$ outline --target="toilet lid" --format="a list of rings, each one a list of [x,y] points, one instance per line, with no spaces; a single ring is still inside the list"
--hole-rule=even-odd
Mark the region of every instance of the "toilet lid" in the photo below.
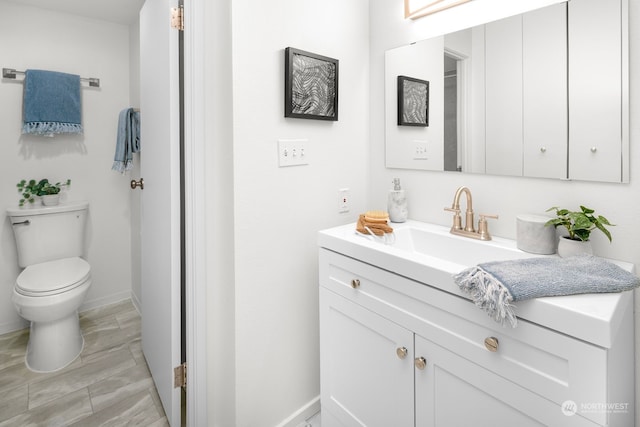
[[[54,291],[68,290],[86,281],[90,274],[90,265],[84,260],[78,257],[73,257],[31,265],[24,269],[22,273],[18,276],[16,283],[17,290],[22,293],[33,295],[37,295],[50,294]]]

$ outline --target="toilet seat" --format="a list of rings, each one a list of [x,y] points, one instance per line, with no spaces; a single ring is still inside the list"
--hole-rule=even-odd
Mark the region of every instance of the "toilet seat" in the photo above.
[[[58,294],[68,291],[86,282],[90,275],[90,265],[84,260],[78,257],[72,257],[32,265],[24,269],[17,279],[15,288],[18,293],[27,296],[46,296]]]

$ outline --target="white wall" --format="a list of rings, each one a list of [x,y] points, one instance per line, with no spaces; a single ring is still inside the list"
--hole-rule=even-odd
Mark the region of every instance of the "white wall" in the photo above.
[[[208,250],[213,265],[208,272],[212,296],[209,302],[210,340],[220,345],[208,345],[211,375],[209,384],[212,406],[210,417],[215,425],[256,426],[295,422],[295,412],[314,407],[319,394],[318,293],[316,232],[321,229],[355,220],[366,204],[369,135],[368,126],[369,74],[367,0],[308,2],[281,0],[266,2],[235,0],[224,5],[212,6],[208,15],[212,22],[221,22],[232,14],[231,31],[226,23],[207,35],[213,86],[208,93],[208,110],[213,122],[208,131],[207,156],[218,170],[209,176],[212,192],[207,206]],[[284,118],[284,49],[289,46],[340,59],[339,121],[333,122]],[[307,138],[309,143],[310,164],[306,166],[278,168],[277,143],[278,138]],[[337,189],[347,186],[351,191],[351,213],[337,213]],[[227,384],[234,397],[223,396],[218,378]],[[232,48],[224,47],[225,30],[232,32]],[[230,406],[223,407],[218,399],[223,399]],[[229,129],[223,119],[233,120]],[[221,225],[220,216],[230,220]]]
[[[233,127],[232,94],[232,81],[231,0],[205,2],[205,51],[209,53],[205,58],[205,94],[206,140],[205,144],[207,195],[206,205],[207,307],[207,374],[208,424],[213,427],[236,426],[235,296],[234,260],[235,256],[234,229]]]
[[[438,172],[424,172],[388,169],[384,167],[385,144],[384,137],[384,52],[389,49],[435,35],[473,25],[486,18],[499,18],[498,14],[508,15],[536,6],[548,5],[553,1],[528,1],[491,0],[475,1],[414,22],[402,19],[400,2],[392,2],[371,0],[371,115],[370,120],[371,144],[370,205],[383,204],[392,178],[400,176],[407,192],[410,218],[446,225],[451,224],[451,214],[443,211],[444,206],[450,206],[456,188],[461,185],[468,185],[473,193],[474,211],[500,214],[500,219],[490,223],[491,234],[515,239],[516,229],[516,215],[523,213],[539,213],[554,205],[576,209],[581,203],[593,208],[617,225],[611,229],[614,243],[609,243],[601,233],[593,233],[594,252],[598,255],[628,261],[640,266],[640,234],[636,222],[640,214],[640,148],[640,122],[638,114],[640,95],[640,50],[640,4],[630,1],[630,52],[631,182],[627,184],[612,184],[488,176]],[[640,423],[640,406],[636,400],[636,424]],[[636,319],[636,338],[640,332]],[[640,359],[636,356],[636,371]],[[636,312],[640,305],[636,302]]]
[[[15,3],[0,1],[0,14],[6,18],[0,28],[0,50],[1,66],[23,70],[29,68],[51,69],[101,79],[101,88],[90,88],[84,83],[82,91],[84,136],[57,136],[53,139],[21,135],[22,99],[22,81],[3,79],[0,83],[0,178],[0,206],[16,206],[19,196],[14,185],[21,179],[48,177],[53,180],[72,179],[72,185],[66,196],[68,200],[90,200],[88,260],[92,268],[93,284],[85,301],[84,308],[100,305],[129,297],[131,290],[130,198],[127,178],[111,171],[115,146],[116,129],[118,112],[129,105],[129,30],[126,26],[23,6]],[[9,221],[2,209],[0,229],[0,333],[24,326],[11,303],[11,291],[19,271],[16,260],[15,245]]]

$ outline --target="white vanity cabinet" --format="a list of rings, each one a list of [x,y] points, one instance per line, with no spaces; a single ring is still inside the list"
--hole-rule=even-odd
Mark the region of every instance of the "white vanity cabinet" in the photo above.
[[[520,318],[517,328],[502,327],[463,297],[322,247],[319,256],[320,296],[321,400],[324,427],[361,426],[375,427],[526,426],[633,426],[633,310],[630,295],[621,306],[613,341],[609,347],[594,344]],[[498,345],[496,351],[489,351],[485,339]]]

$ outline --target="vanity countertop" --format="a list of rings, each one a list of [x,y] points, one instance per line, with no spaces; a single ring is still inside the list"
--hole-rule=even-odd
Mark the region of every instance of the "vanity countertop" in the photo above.
[[[318,232],[318,245],[330,250],[464,298],[469,299],[454,282],[453,275],[477,263],[495,260],[494,254],[499,253],[503,260],[539,256],[557,256],[531,254],[518,250],[514,240],[495,237],[490,241],[482,242],[463,237],[451,235],[448,227],[409,220],[404,223],[392,223],[397,240],[389,245],[355,232],[355,222]],[[514,303],[518,318],[553,329],[606,348],[610,348],[625,312],[633,309],[633,291],[619,293],[593,294],[538,298]],[[461,260],[457,256],[447,255],[447,250],[440,250],[431,255],[407,249],[407,242],[403,241],[410,229],[421,230],[453,248],[471,248],[479,255]],[[634,272],[634,264],[610,260],[628,271]]]

